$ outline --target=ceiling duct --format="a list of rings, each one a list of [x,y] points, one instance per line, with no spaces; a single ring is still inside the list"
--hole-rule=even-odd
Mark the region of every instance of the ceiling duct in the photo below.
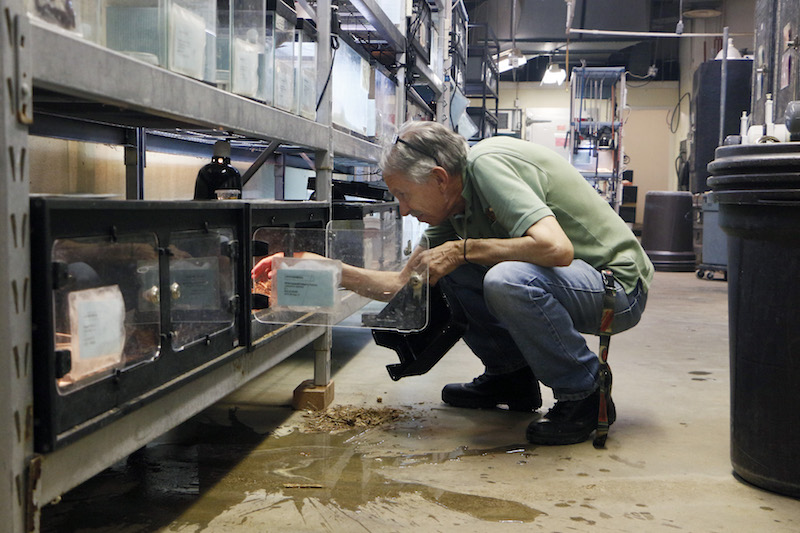
[[[567,3],[563,0],[495,0],[491,1],[468,2],[473,6],[470,15],[470,21],[489,23],[500,41],[511,41],[514,36],[517,42],[532,41],[562,41],[566,39]],[[574,0],[572,28],[590,28],[626,31],[648,31],[650,27],[650,4],[641,0]],[[513,31],[507,22],[513,19],[514,3],[516,3],[516,23]]]

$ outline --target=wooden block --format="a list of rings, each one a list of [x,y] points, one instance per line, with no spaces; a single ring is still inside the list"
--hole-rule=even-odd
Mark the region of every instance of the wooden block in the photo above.
[[[325,410],[332,402],[334,398],[334,382],[330,381],[327,385],[322,386],[318,386],[314,384],[313,380],[309,379],[304,381],[294,390],[292,407],[297,410]]]

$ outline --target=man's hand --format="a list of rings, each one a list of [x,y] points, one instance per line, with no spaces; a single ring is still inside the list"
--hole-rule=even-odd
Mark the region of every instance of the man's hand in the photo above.
[[[428,268],[429,283],[433,285],[460,266],[470,262],[489,267],[504,261],[522,261],[547,267],[566,266],[572,262],[575,249],[554,216],[546,216],[531,226],[522,237],[512,238],[482,238],[448,241],[432,249],[416,248],[403,272],[407,274],[413,271],[421,272]]]
[[[428,284],[435,285],[438,280],[452,272],[464,263],[463,254],[463,241],[449,241],[431,249],[417,248],[409,259],[406,269],[415,272],[428,272]]]

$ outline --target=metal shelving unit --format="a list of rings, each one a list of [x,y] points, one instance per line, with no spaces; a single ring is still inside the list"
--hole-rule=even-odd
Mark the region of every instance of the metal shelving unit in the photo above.
[[[202,82],[145,63],[126,55],[96,45],[67,33],[54,30],[32,19],[28,45],[35,60],[31,63],[35,90],[46,89],[65,97],[57,106],[79,117],[102,118],[104,109],[110,120],[129,124],[142,123],[155,124],[155,128],[167,126],[226,130],[249,137],[279,140],[283,143],[322,150],[327,149],[329,134],[326,126],[240,96],[223,91]],[[86,75],[92,72],[102,72],[104,75]]]
[[[624,167],[623,132],[623,124],[622,113],[626,106],[626,76],[624,67],[575,67],[570,80],[570,161],[618,213],[622,198],[622,179]]]
[[[258,141],[278,141],[286,147],[300,146],[315,153],[318,167],[317,181],[325,191],[330,185],[331,168],[318,163],[332,157],[333,137],[329,126],[324,121],[316,122],[222,91],[211,86],[147,64],[51,28],[35,20],[29,21],[20,4],[14,21],[25,28],[25,47],[17,48],[13,63],[17,82],[25,83],[32,92],[32,105],[37,113],[81,122],[90,137],[99,127],[129,129],[144,138],[142,131],[145,126],[172,130],[181,129],[219,131]],[[25,456],[25,461],[9,463],[23,472],[14,488],[15,494],[2,494],[4,505],[18,504],[7,516],[21,517],[22,528],[15,523],[10,531],[28,531],[37,529],[40,507],[139,448],[162,433],[194,415],[311,342],[317,342],[317,352],[314,377],[315,384],[324,385],[330,381],[329,329],[321,327],[281,328],[261,347],[223,364],[211,362],[193,369],[185,383],[178,388],[163,384],[170,392],[85,437],[48,454],[34,455],[28,441],[7,448]],[[344,137],[337,141],[337,152],[349,158],[373,161],[377,156],[377,146]],[[17,395],[29,400],[13,414],[25,436],[33,432],[32,419],[19,414],[31,412],[32,400],[29,395]],[[27,54],[31,67],[21,80],[18,75],[17,61]],[[28,189],[14,193],[19,205],[27,204]],[[21,145],[28,141],[24,125],[18,136]],[[25,375],[30,380],[29,361],[25,361]],[[86,75],[96,71],[104,72],[103,76]],[[28,272],[20,272],[28,282]],[[31,318],[26,315],[28,331]]]
[[[405,66],[406,96],[409,108],[421,109],[431,120],[442,121],[442,109],[447,107],[449,93],[444,74],[446,70],[444,65],[450,60],[447,48],[447,37],[449,30],[451,9],[446,0],[415,0],[413,4],[413,13],[409,18],[403,62]],[[424,52],[419,41],[420,34],[427,43],[428,51]],[[441,64],[437,66],[434,56],[441,60]],[[425,22],[431,22],[429,27]]]
[[[122,144],[141,155],[149,130],[221,132],[241,137],[258,146],[278,141],[283,148],[314,152],[318,201],[330,203],[331,177],[336,159],[349,164],[375,165],[381,147],[332,128],[330,90],[324,96],[315,122],[233,94],[99,46],[28,17],[24,0],[0,0],[3,16],[0,22],[0,65],[6,94],[0,115],[0,161],[2,192],[0,224],[5,234],[0,274],[8,289],[0,292],[0,334],[4,356],[0,365],[0,396],[4,431],[0,440],[3,451],[0,474],[6,481],[0,489],[0,510],[10,533],[38,531],[41,507],[194,415],[311,342],[317,353],[314,376],[316,385],[330,381],[330,329],[319,326],[279,328],[268,341],[227,363],[211,362],[194,370],[198,376],[164,393],[156,399],[80,439],[46,454],[34,454],[30,279],[31,265],[28,229],[30,193],[28,135],[52,134],[55,127],[68,131],[75,125],[82,125],[75,137]],[[360,39],[375,45],[374,55],[403,54],[406,38],[385,16],[374,0],[350,0],[349,4],[360,14]],[[323,0],[311,4],[319,31],[318,72],[328,72],[330,65],[331,1]],[[419,74],[442,93],[436,74],[419,65]],[[128,197],[136,197],[136,183],[128,183]],[[352,302],[345,309],[356,309],[364,303]],[[136,182],[136,170],[129,175],[129,182]],[[325,79],[317,80],[321,92]],[[34,111],[40,120],[34,126]]]
[[[499,43],[491,27],[486,24],[469,24],[469,42],[467,54],[466,69],[465,95],[473,100],[474,105],[468,108],[467,112],[479,130],[470,140],[475,141],[496,135],[498,123],[497,119],[499,100],[499,75],[497,61],[500,51]]]

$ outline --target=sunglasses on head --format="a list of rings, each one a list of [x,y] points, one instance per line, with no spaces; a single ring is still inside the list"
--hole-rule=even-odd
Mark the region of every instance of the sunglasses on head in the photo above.
[[[403,144],[413,150],[427,157],[431,158],[435,162],[437,166],[442,166],[434,154],[420,147],[414,145],[405,140],[400,138],[399,135],[395,135],[393,142],[395,145],[399,143]]]

